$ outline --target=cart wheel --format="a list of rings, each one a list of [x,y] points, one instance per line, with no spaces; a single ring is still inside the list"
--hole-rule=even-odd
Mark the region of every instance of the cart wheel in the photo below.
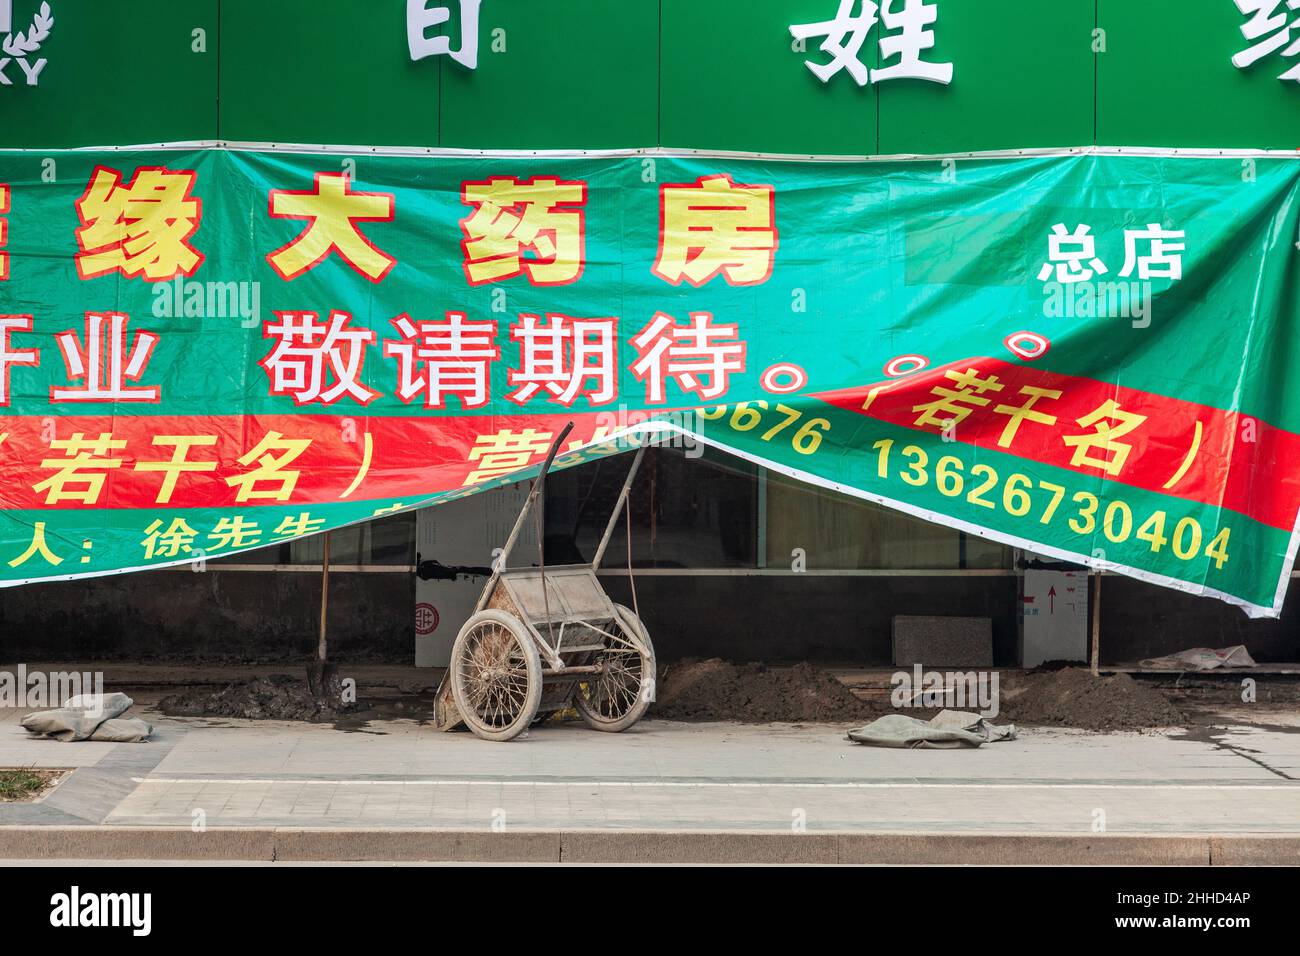
[[[643,716],[651,701],[656,665],[653,646],[644,625],[630,609],[616,604],[618,618],[609,630],[618,640],[606,640],[606,649],[596,652],[591,662],[605,665],[605,671],[580,684],[574,696],[574,704],[580,716],[592,729],[605,732],[620,732],[632,726]],[[626,633],[635,633],[645,645],[647,653],[643,654],[621,639]]]
[[[460,631],[453,646],[450,663],[453,697],[463,719],[473,732],[484,739],[504,741],[512,739],[529,727],[539,707],[542,687],[541,663],[538,651],[530,634],[516,618],[499,610],[484,610],[473,615]]]

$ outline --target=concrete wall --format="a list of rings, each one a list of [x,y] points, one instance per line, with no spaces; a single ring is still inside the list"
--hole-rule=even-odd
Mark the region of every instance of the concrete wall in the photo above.
[[[0,660],[159,659],[259,660],[304,657],[314,653],[318,632],[321,575],[317,572],[258,573],[208,569],[204,572],[164,571],[78,581],[40,584],[0,590]],[[340,660],[409,660],[413,652],[414,575],[391,573],[331,573],[329,631],[331,655]]]
[[[810,659],[878,666],[891,663],[891,620],[895,613],[986,616],[993,619],[994,659],[998,664],[1013,665],[1017,654],[1017,586],[1015,577],[873,577],[793,575],[785,576],[700,576],[694,577],[641,577],[635,582],[640,609],[661,658],[718,656],[741,661],[765,661]],[[614,599],[631,606],[626,578],[609,576],[601,579]]]
[[[999,667],[1017,664],[1017,585],[1014,577],[643,576],[637,580],[638,603],[662,658],[720,656],[742,661],[807,659],[880,666],[890,662],[890,622],[894,613],[985,615],[993,619],[994,657]],[[309,656],[315,648],[320,580],[313,572],[255,573],[213,570],[203,572],[160,572],[0,590],[0,661],[123,659],[273,660]],[[1197,645],[1216,646],[1244,643],[1259,662],[1300,660],[1300,599],[1293,594],[1280,621],[1250,621],[1235,607],[1111,575],[1103,586],[1102,650],[1103,662],[1133,661]],[[338,660],[413,661],[414,576],[398,573],[332,573],[331,578],[331,651]],[[631,604],[625,577],[601,578],[616,600]]]
[[[1107,661],[1134,661],[1166,654],[1192,646],[1219,647],[1243,643],[1258,662],[1300,661],[1300,587],[1293,581],[1280,619],[1249,620],[1239,609],[1217,600],[1197,597],[1124,577],[1106,576],[1102,590],[1102,658]]]
[[[998,666],[1018,665],[1017,618],[1019,611],[1016,577],[767,577],[703,576],[691,578],[643,577],[636,584],[642,613],[663,659],[679,656],[720,656],[740,660],[816,659],[880,665],[891,663],[891,618],[896,614],[990,616],[993,622],[994,660]],[[1280,620],[1249,620],[1241,610],[1217,600],[1196,597],[1116,575],[1103,579],[1101,656],[1104,663],[1134,662],[1191,647],[1244,644],[1259,662],[1300,660],[1300,591],[1292,589]],[[610,593],[625,604],[629,600],[624,578],[603,578]]]

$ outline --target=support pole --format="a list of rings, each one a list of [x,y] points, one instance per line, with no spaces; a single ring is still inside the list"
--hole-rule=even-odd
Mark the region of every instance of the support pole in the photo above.
[[[594,557],[592,566],[594,570],[599,570],[606,549],[623,511],[646,451],[646,446],[642,445],[638,448],[632,464],[623,484]],[[631,535],[631,527],[629,522],[627,534]]]
[[[533,480],[530,491],[501,552],[492,565],[492,573],[474,609],[476,613],[484,609],[489,601],[503,570],[507,568],[509,556],[523,527],[526,518],[537,501],[548,471],[562,443],[574,427],[571,420],[561,431],[559,435],[553,442],[537,476]],[[547,601],[544,580],[544,554],[539,553],[539,560],[542,571],[544,602]],[[546,520],[543,512],[541,521]]]
[[[322,582],[317,659],[322,665],[327,659],[327,622],[331,533],[327,530],[323,537]]]
[[[1094,676],[1099,676],[1099,652],[1101,596],[1101,590],[1102,572],[1094,571],[1092,578],[1091,609],[1091,671]]]

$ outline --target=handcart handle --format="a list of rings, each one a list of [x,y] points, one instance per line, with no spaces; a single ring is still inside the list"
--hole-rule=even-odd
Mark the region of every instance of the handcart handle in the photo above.
[[[535,486],[543,483],[561,445],[573,429],[574,424],[571,420],[565,426],[550,447],[547,456],[535,481]]]
[[[615,529],[633,485],[646,451],[646,447],[643,443],[638,449],[609,518],[603,535],[600,541],[592,563],[593,571],[599,570],[607,547]],[[627,533],[631,534],[630,525]]]
[[[553,635],[549,604],[549,598],[545,575],[545,482],[549,469],[560,446],[574,426],[571,420],[554,441],[530,491],[530,497],[540,497],[540,517],[536,521],[539,575],[548,635],[551,647],[556,647],[556,642]]]
[[[492,574],[485,587],[475,608],[476,612],[485,608],[499,578],[501,570],[507,567],[509,558],[524,523],[541,491],[547,474],[562,444],[575,425],[570,420],[553,442],[538,474],[534,479],[527,498],[514,524],[500,555],[492,564]]]

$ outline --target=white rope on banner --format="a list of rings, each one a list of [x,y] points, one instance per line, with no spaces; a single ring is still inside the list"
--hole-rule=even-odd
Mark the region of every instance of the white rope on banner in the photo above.
[[[158,143],[57,148],[0,148],[0,153],[131,152],[215,150],[317,154],[370,155],[396,157],[469,158],[539,158],[566,159],[651,157],[658,158],[705,158],[817,163],[933,162],[948,159],[983,160],[1092,156],[1119,156],[1165,158],[1300,158],[1300,149],[1273,149],[1131,146],[1099,146],[1047,147],[925,154],[914,153],[846,155],[802,154],[657,147],[587,150],[573,149],[542,150],[472,149],[468,148],[318,144],[214,140],[196,140]]]

